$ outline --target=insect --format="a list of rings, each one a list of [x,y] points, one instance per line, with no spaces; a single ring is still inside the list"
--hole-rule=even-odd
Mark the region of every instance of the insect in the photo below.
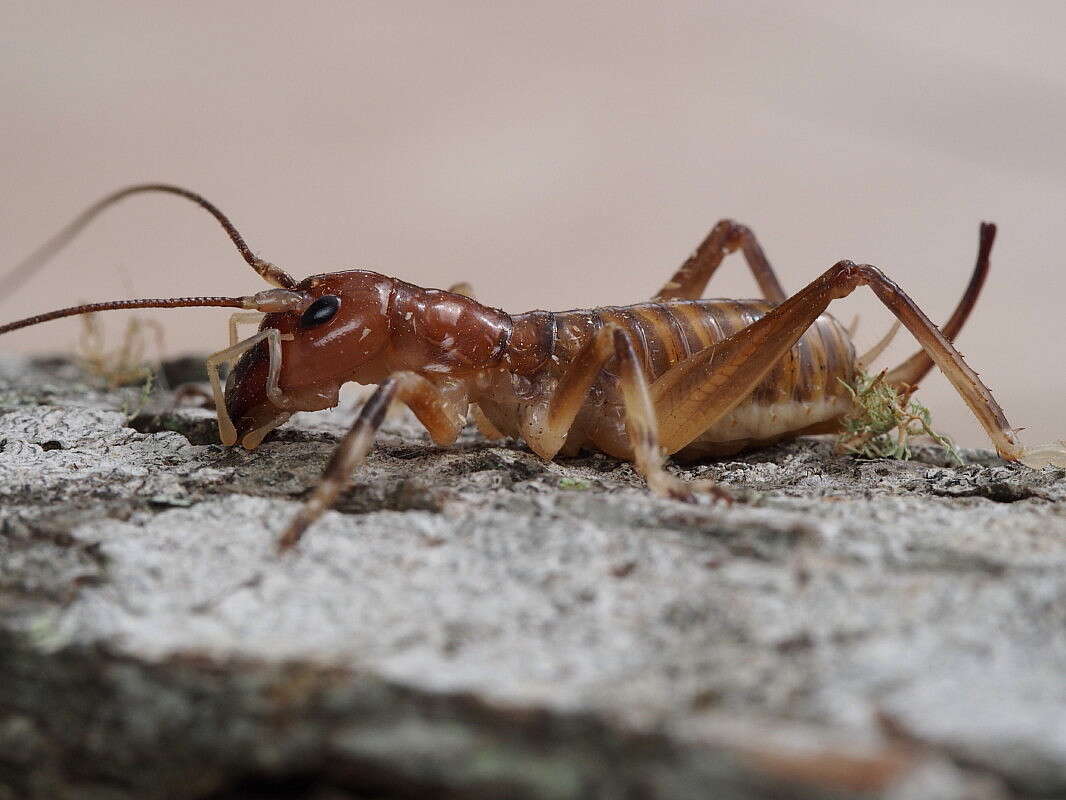
[[[887,344],[887,338],[858,359],[848,332],[826,311],[831,302],[867,285],[918,341],[922,348],[883,378],[892,386],[915,386],[936,364],[960,393],[1003,458],[1036,466],[1051,463],[1066,467],[1066,445],[1024,449],[991,393],[952,345],[976,301],[988,271],[996,226],[982,223],[976,267],[959,304],[941,331],[892,280],[875,267],[841,260],[794,295],[788,297],[752,231],[729,220],[720,222],[649,303],[584,310],[511,314],[481,304],[464,292],[424,288],[365,269],[314,275],[298,282],[278,267],[254,255],[229,219],[202,196],[174,185],[150,184],[128,187],[98,201],[11,273],[10,282],[26,278],[103,210],[129,195],[161,191],[193,201],[216,218],[246,261],[272,288],[242,297],[185,297],[106,301],[52,311],[0,326],[1,334],[61,317],[113,309],[213,306],[241,309],[229,318],[230,346],[207,358],[222,444],[253,449],[296,411],[315,411],[336,406],[340,387],[350,381],[378,386],[332,454],[318,485],[278,540],[281,549],[292,547],[315,520],[332,505],[366,455],[391,403],[406,403],[439,446],[454,442],[471,413],[486,437],[517,436],[545,460],[591,448],[633,462],[653,493],[688,501],[701,491],[728,502],[729,493],[710,482],[686,483],[663,469],[665,455],[686,459],[721,456],[801,435],[836,431],[854,403],[845,385]],[[699,300],[726,254],[741,250],[764,297],[760,300]],[[237,324],[258,323],[256,334],[238,341]],[[224,364],[231,367],[224,389],[219,372]]]

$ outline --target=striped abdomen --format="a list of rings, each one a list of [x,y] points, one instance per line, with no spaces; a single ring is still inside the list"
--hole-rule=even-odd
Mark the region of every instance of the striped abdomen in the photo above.
[[[680,456],[721,455],[828,426],[850,407],[850,396],[840,381],[852,382],[855,369],[855,351],[847,333],[833,317],[823,313],[785,356],[780,359],[741,404],[680,452]],[[602,325],[613,322],[629,332],[649,383],[690,355],[743,330],[773,307],[763,300],[702,300],[641,303],[637,305],[561,312],[533,312],[515,317],[515,330],[538,334],[525,363],[540,362],[534,372],[558,377]],[[618,456],[625,436],[614,378],[608,373],[597,385],[586,408],[579,417],[567,449],[586,444]]]

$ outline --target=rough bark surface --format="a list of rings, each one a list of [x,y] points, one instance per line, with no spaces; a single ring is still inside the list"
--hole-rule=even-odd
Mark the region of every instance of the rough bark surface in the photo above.
[[[929,448],[914,462],[863,462],[833,455],[828,442],[808,440],[681,472],[720,480],[743,498],[732,508],[685,505],[649,496],[630,466],[600,456],[545,463],[517,443],[490,443],[470,432],[453,448],[438,448],[403,414],[390,421],[352,488],[294,552],[278,558],[274,539],[315,479],[352,413],[351,408],[295,419],[254,453],[218,446],[212,414],[195,408],[163,413],[165,395],[143,408],[139,390],[100,391],[66,361],[0,361],[0,798],[508,797],[982,799],[1066,796],[1066,480],[1062,470],[1033,471],[972,450],[961,468]]]

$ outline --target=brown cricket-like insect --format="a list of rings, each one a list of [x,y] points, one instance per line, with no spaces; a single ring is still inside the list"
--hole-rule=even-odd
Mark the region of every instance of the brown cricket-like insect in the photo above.
[[[105,208],[135,193],[164,192],[191,200],[215,216],[248,264],[273,288],[244,297],[195,297],[109,301],[56,310],[0,326],[0,334],[65,316],[117,309],[217,306],[243,309],[230,317],[230,346],[207,358],[222,444],[252,449],[294,413],[335,407],[340,387],[350,381],[378,386],[334,452],[317,487],[278,540],[281,549],[290,548],[337,497],[366,456],[392,402],[406,403],[439,446],[454,443],[470,413],[486,437],[519,436],[545,460],[591,448],[632,462],[655,494],[691,501],[698,490],[728,501],[729,494],[709,481],[687,484],[663,470],[664,454],[683,459],[720,456],[806,434],[835,432],[854,404],[846,384],[887,345],[891,334],[858,359],[849,334],[826,310],[831,302],[867,285],[920,343],[921,349],[884,376],[890,386],[915,386],[935,364],[944,372],[984,428],[1002,458],[1035,466],[1066,463],[1066,445],[1024,449],[991,393],[952,345],[975,303],[987,275],[996,226],[982,223],[976,267],[960,302],[941,331],[898,286],[875,267],[841,260],[789,298],[750,229],[723,219],[649,303],[560,312],[538,310],[514,315],[480,304],[465,292],[427,289],[372,271],[352,270],[311,276],[299,282],[276,266],[254,255],[229,219],[202,196],[176,186],[153,184],[127,187],[98,201],[9,274],[8,286],[31,274]],[[726,254],[741,249],[765,299],[759,300],[698,299]],[[258,333],[238,342],[236,325],[258,321]],[[224,391],[219,376],[223,363],[232,366]]]

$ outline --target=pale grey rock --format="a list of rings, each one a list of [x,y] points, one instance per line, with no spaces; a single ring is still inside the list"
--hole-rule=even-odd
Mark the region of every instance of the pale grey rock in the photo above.
[[[976,450],[957,468],[933,447],[913,462],[863,462],[833,455],[829,442],[808,440],[678,472],[720,480],[742,499],[731,508],[651,498],[630,466],[598,455],[547,464],[515,442],[489,443],[471,430],[453,448],[438,448],[403,414],[391,419],[352,488],[292,554],[276,556],[275,541],[353,415],[352,398],[336,412],[298,416],[254,453],[217,446],[212,413],[196,408],[163,413],[167,396],[94,389],[71,363],[0,361],[0,798],[458,797],[881,798],[893,800],[1066,796],[1066,477],[1061,470],[1033,471]]]

